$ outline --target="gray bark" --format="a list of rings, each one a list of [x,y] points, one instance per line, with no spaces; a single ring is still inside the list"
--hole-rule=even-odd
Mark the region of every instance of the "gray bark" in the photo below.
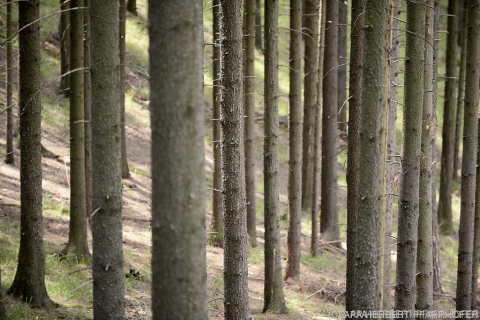
[[[12,74],[13,70],[12,59],[13,61],[12,52],[12,42],[8,41],[6,45],[6,80],[5,84],[6,90],[6,97],[7,117],[7,145],[6,152],[7,154],[5,160],[6,164],[14,164],[13,133],[13,107],[11,107],[13,103],[12,98],[12,93],[13,89],[12,82]],[[11,21],[12,11],[12,4],[8,2],[7,7],[6,24],[7,32],[6,36],[8,40],[12,36],[13,32],[13,25]]]
[[[263,37],[262,30],[261,9],[261,2],[260,0],[256,0],[255,3],[256,3],[255,26],[255,44],[256,48],[263,51]]]
[[[87,221],[90,227],[91,225],[92,203],[92,176],[91,169],[92,171],[91,146],[91,72],[84,72],[84,108],[85,130],[85,175],[86,197],[86,211]],[[89,10],[84,10],[84,67],[89,68],[91,64],[90,60],[90,14]],[[84,0],[84,7],[90,7],[90,0]]]
[[[338,83],[337,87],[338,93],[338,129],[345,134],[347,131],[347,110],[346,106],[347,92],[347,67],[346,63],[348,60],[346,59],[347,53],[347,1],[339,1],[338,7],[339,5],[338,38]]]
[[[70,33],[68,29],[69,23],[69,12],[62,12],[60,15],[59,27],[60,47],[60,54],[61,56],[60,61],[61,71],[61,75],[63,75],[69,71],[69,37]],[[66,98],[68,96],[69,80],[69,76],[61,77],[60,84],[60,89],[63,93]],[[65,10],[70,8],[70,3],[66,0],[60,0],[60,10]]]
[[[120,95],[121,117],[121,154],[122,178],[126,179],[130,177],[127,155],[126,139],[125,120],[125,78],[126,48],[126,5],[125,0],[119,0],[119,53],[120,63],[119,67],[120,73]]]

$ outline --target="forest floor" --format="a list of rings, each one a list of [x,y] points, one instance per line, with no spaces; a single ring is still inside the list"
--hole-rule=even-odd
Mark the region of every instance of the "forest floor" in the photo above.
[[[45,152],[43,158],[43,190],[44,238],[47,257],[46,280],[47,290],[51,298],[61,306],[57,309],[43,310],[31,309],[27,304],[8,298],[7,303],[11,319],[92,319],[92,285],[87,283],[92,277],[91,270],[81,270],[88,266],[76,262],[71,256],[61,260],[58,253],[68,242],[69,214],[69,111],[68,100],[58,93],[59,52],[56,20],[42,22],[42,80],[43,86],[42,145],[52,153]],[[145,1],[138,1],[140,15],[136,17],[129,15],[127,22],[127,60],[138,68],[127,69],[126,118],[127,149],[131,178],[123,180],[123,232],[125,267],[125,306],[128,319],[151,319],[150,281],[151,230],[150,225],[151,208],[150,139],[148,100],[148,76],[147,38]],[[273,314],[262,314],[264,277],[263,176],[263,133],[262,112],[259,106],[257,114],[255,157],[256,163],[257,248],[249,247],[249,281],[251,319],[326,319],[331,311],[344,311],[345,297],[346,242],[339,248],[326,244],[321,245],[321,254],[317,258],[310,257],[311,213],[304,212],[302,216],[302,240],[301,277],[299,281],[285,281],[284,286],[285,297],[289,313],[285,315]],[[19,150],[15,149],[15,166],[7,165],[0,159],[0,259],[4,290],[13,282],[17,262],[20,232],[20,197]],[[457,236],[440,236],[444,292],[435,296],[434,310],[455,310]],[[210,319],[223,319],[223,250],[207,245],[208,314]],[[288,205],[287,189],[288,143],[285,98],[283,93],[280,103],[281,129],[280,134],[280,215],[286,218]],[[346,239],[346,142],[340,136],[338,164],[338,207],[341,239]],[[207,100],[205,107],[205,130],[206,176],[207,188],[211,188],[213,163],[211,118],[212,106]],[[0,158],[6,148],[6,114],[0,115]],[[286,265],[287,219],[281,218],[282,264]],[[458,228],[459,212],[459,182],[454,185],[454,224]],[[211,214],[211,191],[207,191],[206,228],[210,228]],[[392,284],[395,278],[396,251],[392,245]],[[57,4],[56,0],[45,0],[46,13]],[[281,90],[285,91],[284,81],[285,71],[280,74]],[[0,47],[0,65],[4,65],[4,50]],[[0,88],[0,103],[4,103],[4,89]],[[18,111],[15,105],[13,112],[16,124]],[[257,51],[257,60],[262,64],[263,57]],[[390,300],[393,306],[394,291],[392,286]],[[18,75],[14,76],[14,84],[18,84]],[[206,83],[211,79],[206,70]],[[205,69],[211,64],[206,58]],[[396,221],[396,204],[393,217]],[[206,90],[206,96],[212,92]]]

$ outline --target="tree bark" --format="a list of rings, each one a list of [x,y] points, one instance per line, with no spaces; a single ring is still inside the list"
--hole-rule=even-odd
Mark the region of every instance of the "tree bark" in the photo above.
[[[425,35],[425,7],[424,2],[407,2],[406,41],[406,55],[405,68],[404,107],[403,150],[401,164],[400,194],[398,204],[398,234],[395,301],[395,310],[415,310],[415,298],[416,292],[415,288],[416,262],[419,204],[419,186],[423,99],[424,91],[424,53],[425,43],[423,38],[416,35]]]
[[[135,15],[137,15],[136,0],[128,0],[127,5],[127,11]]]
[[[89,226],[91,226],[92,204],[92,161],[91,157],[92,152],[91,143],[91,72],[88,71],[84,73],[84,108],[85,130],[85,175],[86,197],[86,215]],[[90,68],[90,14],[89,10],[84,10],[84,67]],[[84,0],[84,7],[90,7],[90,0]]]
[[[203,101],[203,18],[202,1],[169,0],[171,1],[149,1],[150,70],[151,78],[152,146],[152,234],[153,241],[152,256],[152,301],[153,319],[207,319],[205,200]],[[172,29],[172,25],[181,25],[185,27]],[[181,39],[190,39],[186,43]]]
[[[13,70],[12,57],[12,42],[7,40],[6,49],[6,80],[5,84],[6,90],[6,98],[7,118],[7,145],[6,152],[7,154],[5,160],[6,164],[14,164],[13,131],[13,106],[12,93],[13,89],[12,80],[13,80],[12,75]],[[7,7],[6,24],[7,34],[6,36],[8,40],[12,37],[13,31],[13,26],[11,21],[12,9],[12,4],[8,2]]]
[[[456,305],[456,310],[470,310],[472,299],[476,298],[476,292],[472,292],[472,266],[474,239],[475,205],[475,196],[477,153],[478,110],[480,65],[480,0],[468,0],[469,10],[467,28],[467,49],[466,64],[468,72],[466,76],[464,125],[462,162],[461,187],[461,199],[459,237],[457,278]],[[474,262],[477,266],[478,259]]]
[[[347,58],[347,1],[339,1],[338,7],[339,5],[338,36],[338,83],[337,87],[338,93],[338,129],[345,134],[347,131],[347,110],[346,106],[347,94],[347,64],[346,66]]]
[[[245,169],[244,164],[243,118],[242,43],[243,35],[242,31],[241,0],[221,0],[222,12],[222,78],[221,82],[222,88],[222,128],[223,132],[222,147],[222,168],[224,176],[223,202],[224,216],[224,312],[225,319],[249,319],[248,290],[247,234],[246,221]]]
[[[5,304],[5,297],[2,285],[1,284],[1,268],[0,271],[0,320],[7,320],[7,312]],[[8,25],[7,26],[8,28]]]
[[[265,198],[264,202],[265,248],[264,252],[265,258],[264,306],[263,312],[271,311],[283,313],[287,311],[284,298],[281,259],[281,250],[279,218],[279,152],[278,141],[279,131],[278,106],[278,0],[265,0],[265,26],[269,32],[265,34],[266,39],[265,54],[265,82],[264,103],[265,107],[264,118],[264,184]]]
[[[441,168],[439,198],[438,213],[439,231],[443,234],[454,234],[452,219],[452,188],[454,144],[455,134],[455,96],[456,74],[456,57],[457,15],[458,11],[457,0],[449,0],[448,13],[448,27],[447,44],[445,89],[444,110],[442,138],[442,145]]]
[[[364,38],[363,67],[365,71],[362,78],[362,102],[359,162],[363,164],[359,169],[357,231],[363,237],[357,237],[355,247],[354,310],[377,310],[377,280],[380,200],[380,155],[381,143],[383,99],[384,93],[385,53],[387,1],[383,0],[366,0],[365,21]]]
[[[122,178],[126,179],[130,177],[130,175],[127,157],[126,137],[125,122],[125,74],[126,52],[125,48],[126,42],[126,5],[125,0],[119,0],[120,3],[119,8],[119,41],[120,63],[119,67],[120,73],[120,95],[121,117],[121,154]]]
[[[21,156],[20,167],[21,199],[20,244],[16,274],[12,284],[7,293],[16,298],[20,298],[35,307],[49,307],[53,304],[48,295],[45,284],[45,251],[43,242],[42,193],[41,117],[41,101],[38,93],[41,89],[40,54],[40,30],[38,24],[32,24],[19,33],[19,52],[20,90],[19,94],[20,118],[20,140]],[[26,26],[39,18],[39,0],[19,2],[19,28]]]
[[[302,4],[301,0],[290,0],[290,7],[290,85],[289,100],[290,104],[289,123],[289,164],[288,187],[289,209],[289,221],[287,241],[287,264],[285,274],[285,278],[299,279],[300,275],[301,241],[301,211],[302,165],[302,110],[301,102],[302,86],[301,73],[302,35],[301,31],[302,25]]]
[[[255,1],[256,5],[255,24],[255,46],[258,50],[262,50],[263,52],[263,40],[262,29],[261,8],[261,0],[257,0]]]
[[[61,56],[60,61],[61,71],[61,75],[63,75],[69,71],[69,47],[70,39],[69,41],[70,32],[68,31],[69,21],[69,12],[62,12],[60,15],[59,29],[60,45],[60,54]],[[60,84],[60,90],[66,98],[68,96],[69,80],[69,76],[61,77]],[[62,11],[70,8],[70,2],[66,0],[60,0],[60,10]]]
[[[122,193],[120,91],[119,56],[119,11],[118,0],[91,0],[90,10],[91,24],[91,63],[92,105],[96,106],[92,110],[92,161],[93,205],[94,211],[98,210],[92,217],[93,255],[93,301],[94,319],[124,319],[124,304],[122,230]]]

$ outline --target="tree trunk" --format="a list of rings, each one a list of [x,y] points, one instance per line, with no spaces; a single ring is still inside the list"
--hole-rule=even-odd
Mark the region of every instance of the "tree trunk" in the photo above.
[[[125,0],[119,0],[120,3],[119,8],[119,41],[120,63],[119,67],[120,73],[120,95],[121,117],[121,158],[122,178],[126,179],[130,177],[130,175],[127,157],[126,137],[125,124],[125,74],[126,52],[125,48],[126,42],[126,5]]]
[[[40,77],[40,30],[37,24],[33,24],[19,33],[19,51],[20,57],[19,61],[20,83],[19,101],[20,113],[20,136],[21,159],[20,163],[21,197],[20,245],[18,259],[18,264],[14,280],[7,293],[28,302],[33,306],[44,307],[50,307],[52,303],[45,288],[45,251],[43,242],[42,193],[41,117],[41,101],[38,93],[41,89]],[[19,2],[19,29],[39,19],[39,0]]]
[[[2,285],[1,284],[1,269],[0,272],[0,320],[7,320],[7,313],[5,303],[5,297]],[[6,6],[10,6],[10,3],[9,5]],[[8,25],[7,26],[8,28]],[[8,40],[8,37],[7,38]]]
[[[86,197],[86,215],[89,226],[91,226],[92,204],[92,162],[91,155],[92,151],[91,146],[91,73],[88,71],[84,73],[84,108],[85,130],[85,175]],[[90,14],[89,10],[84,10],[84,67],[89,68],[90,66]],[[84,0],[84,7],[90,7],[90,0]]]
[[[434,0],[427,0],[426,5],[424,56],[425,65],[424,70],[424,95],[422,125],[421,148],[419,192],[419,207],[418,236],[416,289],[417,293],[416,304],[415,303],[416,310],[433,310],[433,289],[432,236],[432,180],[434,177],[432,174],[432,143],[436,128],[436,120],[433,116],[433,87],[435,80],[433,76],[433,49],[432,44],[434,40]]]
[[[119,53],[119,11],[118,0],[91,0],[90,10],[91,24],[91,65],[92,105],[96,106],[92,110],[92,158],[93,208],[95,213],[92,218],[93,254],[92,268],[93,272],[93,307],[95,319],[124,319],[124,304],[122,230],[122,197],[121,144],[120,94]]]
[[[247,244],[246,211],[245,178],[243,130],[243,118],[242,43],[243,34],[242,29],[241,0],[221,0],[222,12],[222,78],[221,82],[222,88],[222,128],[223,132],[222,147],[222,168],[224,176],[223,202],[224,212],[224,308],[224,315],[226,320],[235,319],[248,319],[249,315]]]
[[[12,57],[12,42],[7,40],[6,49],[6,81],[5,85],[6,89],[6,95],[7,119],[7,146],[6,151],[7,153],[5,161],[8,164],[14,164],[13,131],[13,108],[12,93],[13,89],[12,80],[13,82],[12,74],[13,70]],[[11,21],[12,9],[12,4],[8,2],[7,7],[7,22],[6,20],[7,34],[6,36],[8,40],[12,37],[13,31],[13,26]]]
[[[480,255],[480,183],[476,183],[476,190],[475,195],[476,203],[475,207],[474,230],[473,254],[472,277],[472,286],[471,307],[472,311],[477,309],[477,302],[478,278],[478,274]],[[476,177],[477,181],[480,181],[480,156],[478,153],[480,149],[477,145],[477,160]]]
[[[349,101],[349,113],[347,163],[347,173],[346,177],[347,183],[347,258],[346,283],[346,311],[353,311],[354,287],[355,261],[356,218],[357,214],[359,162],[360,124],[361,99],[362,91],[362,64],[363,60],[364,22],[365,0],[352,1],[351,32],[350,78],[350,94],[352,97]]]
[[[69,238],[68,243],[61,254],[67,254],[72,251],[78,260],[87,260],[91,257],[88,246],[87,235],[86,198],[85,173],[85,150],[84,111],[84,70],[73,72],[70,76],[70,88],[69,92],[70,106],[70,212]],[[83,41],[84,35],[83,29],[84,25],[84,12],[80,10],[73,10],[70,15],[70,59],[69,64],[72,70],[78,69],[84,67],[84,45]],[[71,7],[81,7],[84,5],[83,0],[71,0]]]
[[[265,79],[264,102],[265,107],[264,118],[264,184],[265,198],[264,202],[265,248],[264,252],[265,258],[264,306],[262,311],[283,312],[287,311],[284,298],[281,259],[281,245],[279,219],[279,154],[278,141],[279,131],[278,106],[278,1],[272,0],[265,0],[265,25],[269,32],[265,34],[266,39],[265,54]]]
[[[416,35],[425,35],[425,4],[416,2],[407,2],[406,43],[406,55],[405,68],[404,107],[403,150],[401,164],[400,194],[398,204],[398,234],[395,303],[395,310],[415,310],[415,298],[416,260],[418,224],[420,160],[421,146],[422,115],[424,88],[424,55],[425,41]]]
[[[347,110],[346,105],[347,95],[347,64],[346,66],[347,58],[347,1],[339,1],[338,7],[339,5],[338,36],[338,83],[337,87],[338,93],[338,129],[345,134],[347,131]]]
[[[457,0],[449,0],[448,13],[448,28],[447,43],[446,66],[445,92],[442,140],[442,146],[441,167],[438,214],[439,230],[442,234],[454,234],[452,220],[452,188],[454,144],[455,134],[455,100],[456,68],[456,45],[457,27],[456,16],[458,12]]]
[[[469,71],[466,76],[463,144],[461,184],[461,200],[459,235],[457,279],[456,304],[456,310],[470,310],[472,299],[476,299],[476,290],[472,292],[472,266],[474,239],[475,207],[475,196],[477,153],[478,109],[480,65],[480,0],[469,0],[468,4],[470,8],[468,16],[467,33],[467,49],[466,64]],[[474,262],[477,266],[478,259]],[[478,268],[476,272],[478,275]]]
[[[313,163],[314,145],[315,123],[315,109],[317,94],[317,83],[318,79],[317,75],[318,55],[318,14],[319,0],[306,0],[305,13],[304,17],[305,21],[305,33],[304,42],[305,46],[304,95],[304,105],[303,141],[302,187],[302,207],[304,211],[310,211],[312,207],[313,183]]]
[[[220,0],[214,0],[213,5],[213,25],[214,41],[215,45],[213,49],[213,77],[214,81],[213,94],[213,143],[214,161],[213,184],[212,218],[209,238],[209,242],[214,246],[223,248],[223,238],[224,236],[222,204],[222,191],[223,187],[221,163],[222,147],[221,142],[222,136],[220,119],[221,118],[221,44],[220,29],[221,31],[221,11]]]
[[[69,12],[62,12],[60,15],[59,29],[60,45],[60,56],[61,75],[63,75],[69,71],[69,47],[70,39],[69,41],[70,32],[68,31],[69,21]],[[68,96],[69,80],[69,76],[61,77],[60,84],[60,90],[66,98]],[[60,10],[62,11],[70,8],[70,2],[66,0],[60,0]]]
[[[255,1],[256,5],[255,24],[255,46],[258,50],[262,50],[263,52],[263,40],[262,29],[261,8],[261,0],[257,0]]]
[[[363,67],[365,71],[362,78],[362,100],[360,145],[359,160],[362,165],[359,169],[357,231],[362,237],[357,238],[356,244],[354,290],[354,310],[377,310],[377,283],[380,195],[380,158],[382,123],[384,87],[386,26],[387,10],[387,0],[370,0],[366,3],[365,18],[365,25],[370,26],[364,30],[364,40]]]
[[[324,83],[328,83],[328,86],[323,86],[323,105],[322,128],[322,171],[321,194],[321,221],[320,226],[321,240],[326,241],[337,240],[339,236],[337,204],[337,116],[338,110],[337,106],[338,96],[337,88],[338,82],[338,28],[334,27],[338,25],[338,0],[327,0],[326,7],[326,22],[325,42],[324,65]]]
[[[150,71],[151,76],[152,148],[152,236],[153,243],[152,254],[152,301],[153,319],[207,319],[207,309],[205,205],[205,193],[203,103],[203,18],[202,1],[169,0],[171,1],[149,1]],[[175,24],[183,25],[183,28],[170,29]],[[187,43],[181,39],[190,39]]]
[[[127,11],[135,15],[137,15],[136,0],[128,0],[127,5]]]
[[[289,123],[289,166],[288,185],[289,213],[287,264],[285,274],[285,278],[299,279],[300,275],[301,241],[301,212],[302,164],[302,108],[301,104],[302,84],[301,74],[302,36],[301,30],[302,26],[302,4],[301,0],[290,0],[290,7],[290,85],[289,100],[290,104]]]
[[[462,12],[462,27],[459,33],[459,37],[461,40],[461,54],[459,70],[458,92],[457,99],[457,111],[456,115],[455,136],[454,158],[453,167],[453,180],[457,180],[458,176],[457,175],[460,164],[459,154],[460,136],[462,121],[463,106],[465,78],[465,71],[466,67],[465,63],[466,57],[466,48],[467,28],[468,6],[468,2],[465,0],[464,5],[458,13]]]

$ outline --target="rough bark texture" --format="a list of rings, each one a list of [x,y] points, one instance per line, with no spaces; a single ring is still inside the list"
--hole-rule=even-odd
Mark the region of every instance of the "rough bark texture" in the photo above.
[[[433,274],[432,251],[432,180],[434,177],[432,174],[432,142],[436,129],[436,120],[433,115],[433,87],[435,80],[433,77],[433,49],[432,45],[434,37],[434,0],[427,0],[426,5],[424,56],[425,65],[424,70],[424,94],[422,124],[421,149],[419,189],[419,208],[417,262],[416,287],[417,294],[415,306],[417,310],[433,310]]]
[[[255,0],[256,5],[255,24],[255,47],[260,50],[263,50],[263,37],[262,30],[261,9],[261,0]]]
[[[476,292],[472,293],[472,267],[474,236],[475,202],[477,151],[478,111],[480,64],[480,0],[468,0],[469,9],[467,30],[467,47],[466,66],[468,71],[466,76],[464,125],[462,163],[461,188],[461,199],[459,237],[457,278],[456,305],[456,310],[470,310],[472,298],[476,298]]]
[[[455,132],[455,111],[456,61],[457,13],[458,9],[457,0],[449,0],[448,13],[448,26],[446,64],[446,70],[443,124],[441,166],[438,214],[439,231],[443,234],[454,234],[452,219],[452,179]]]
[[[136,0],[128,0],[127,5],[127,11],[135,15],[137,15]]]
[[[8,41],[6,45],[6,80],[5,84],[6,90],[6,97],[7,117],[7,145],[6,152],[7,154],[5,160],[6,164],[14,164],[13,133],[13,106],[12,93],[13,89],[12,82],[12,74],[13,70],[12,57],[12,42]],[[7,6],[6,25],[7,32],[6,37],[8,39],[12,36],[13,32],[13,26],[11,21],[12,9],[12,4],[8,2]]]
[[[119,49],[119,11],[118,0],[91,0],[90,10],[91,24],[91,58],[92,110],[92,160],[93,208],[95,213],[92,218],[93,254],[93,307],[95,319],[122,319],[124,315],[124,304],[122,230],[122,193],[121,160],[121,143]]]
[[[126,138],[125,121],[125,74],[126,52],[125,48],[126,42],[126,5],[125,0],[119,0],[119,41],[120,63],[119,67],[120,73],[120,95],[121,117],[121,156],[122,178],[126,179],[130,177],[127,156]]]
[[[278,107],[278,15],[279,9],[277,0],[265,0],[265,26],[269,32],[265,34],[265,78],[264,103],[265,107],[264,118],[264,186],[265,195],[264,202],[265,248],[264,252],[265,260],[264,303],[263,312],[287,312],[283,290],[279,217],[279,150],[278,143],[279,130]]]
[[[171,0],[169,1],[149,1],[150,71],[151,76],[152,152],[152,273],[152,301],[153,319],[207,319],[205,200],[204,144],[203,113],[203,22],[202,1]]]
[[[419,204],[419,185],[421,144],[424,74],[424,54],[425,40],[417,35],[425,35],[425,1],[421,2],[407,2],[406,41],[406,49],[405,74],[403,126],[403,148],[401,166],[400,194],[398,204],[398,233],[395,302],[395,310],[415,310],[415,291],[416,258]]]
[[[302,149],[303,153],[302,174],[302,207],[304,211],[310,211],[312,207],[313,179],[313,165],[314,145],[315,123],[315,109],[317,94],[317,83],[318,79],[317,75],[318,63],[318,14],[319,0],[305,0],[305,11],[304,18],[305,22],[304,37],[305,50],[304,85],[304,113]]]
[[[349,89],[352,97],[349,101],[349,113],[347,163],[347,172],[346,179],[348,188],[347,189],[347,244],[346,299],[346,311],[353,311],[355,259],[356,220],[357,212],[359,161],[360,127],[361,96],[362,94],[362,63],[363,59],[364,23],[365,16],[363,13],[365,10],[365,0],[352,1],[351,34],[350,76]]]
[[[248,294],[248,277],[246,211],[245,180],[243,133],[243,119],[242,42],[243,35],[242,31],[241,0],[221,0],[222,10],[222,76],[221,80],[222,90],[222,128],[223,132],[222,145],[222,168],[224,176],[223,200],[224,214],[224,310],[225,319],[248,319],[249,315]]]
[[[247,230],[249,237],[249,242],[254,248],[256,245],[256,212],[255,189],[255,110],[255,50],[255,0],[246,0],[244,11],[245,20],[244,33],[244,87],[244,130],[245,152],[245,170],[247,209]]]
[[[327,0],[326,5],[326,20],[325,41],[324,64],[324,83],[328,83],[328,86],[323,86],[322,139],[322,151],[321,212],[320,232],[322,241],[338,240],[339,236],[337,202],[337,107],[338,95],[337,89],[338,67],[338,28],[334,27],[338,25],[338,0]]]
[[[290,7],[290,85],[289,100],[290,104],[289,119],[289,164],[288,187],[289,209],[289,220],[287,246],[287,264],[285,274],[285,278],[299,279],[300,274],[301,240],[301,212],[302,164],[302,108],[301,103],[302,85],[301,72],[302,36],[301,32],[302,24],[302,4],[301,0],[290,0]]]
[[[5,305],[5,297],[2,285],[1,284],[1,268],[0,270],[0,320],[6,320],[7,318],[7,311]]]
[[[85,150],[84,111],[84,71],[82,70],[70,74],[70,92],[69,96],[70,104],[70,211],[69,237],[68,244],[62,252],[64,254],[73,253],[79,261],[88,259],[91,257],[88,246],[87,237],[86,192],[85,179]],[[70,12],[70,59],[69,64],[72,70],[78,69],[84,67],[84,45],[83,41],[84,35],[83,29],[84,23],[84,12],[80,10],[75,10]],[[70,0],[71,7],[81,7],[84,5],[83,0]]]
[[[50,307],[52,303],[47,293],[45,285],[45,254],[43,241],[42,196],[41,113],[41,102],[39,92],[41,88],[40,59],[40,29],[38,24],[33,24],[19,33],[19,51],[20,57],[19,61],[20,85],[19,99],[20,115],[20,137],[21,159],[20,163],[21,199],[20,244],[18,259],[18,264],[14,280],[7,293],[16,298],[20,298],[33,306]],[[39,0],[19,2],[19,29],[39,18]]]
[[[475,200],[475,207],[474,230],[473,255],[472,276],[472,285],[471,308],[472,310],[476,310],[477,306],[476,299],[478,287],[478,274],[480,255],[480,183],[476,183]],[[478,153],[480,149],[477,145],[477,160],[476,177],[477,181],[480,181],[480,156]]]
[[[221,23],[221,11],[220,0],[214,0],[213,5],[213,21],[214,41],[215,45],[213,49],[213,77],[214,81],[213,94],[213,144],[214,160],[213,183],[212,218],[209,238],[209,242],[214,246],[223,248],[223,236],[224,236],[222,204],[222,187],[223,189],[221,162],[222,148],[221,141],[222,137],[220,120],[221,118],[221,89],[220,85],[221,73],[221,39],[220,35]]]
[[[63,75],[69,71],[69,39],[70,33],[68,29],[69,23],[69,12],[62,12],[60,15],[59,27],[60,47],[60,56],[61,75]],[[60,89],[63,93],[65,97],[68,96],[69,80],[69,76],[61,77],[60,84]],[[66,0],[60,0],[60,10],[65,10],[70,8],[70,2]]]
[[[347,58],[347,1],[339,1],[338,7],[339,5],[338,36],[338,83],[337,87],[338,93],[338,129],[345,133],[347,132],[347,110],[346,106],[347,92],[347,64],[346,66]]]
[[[387,0],[367,0],[365,14],[364,43],[362,89],[362,105],[359,162],[363,164],[359,169],[359,181],[357,225],[358,236],[356,240],[354,287],[354,310],[377,310],[377,281],[380,197],[380,158],[382,123],[382,117],[384,89],[386,17],[387,13]]]
[[[91,152],[92,154],[91,145],[91,72],[87,70],[84,74],[84,108],[85,130],[85,175],[86,197],[86,214],[88,223],[91,227],[92,201],[92,165]],[[90,14],[89,10],[84,10],[84,67],[89,68],[90,66]],[[84,0],[84,7],[90,7],[90,0]]]

